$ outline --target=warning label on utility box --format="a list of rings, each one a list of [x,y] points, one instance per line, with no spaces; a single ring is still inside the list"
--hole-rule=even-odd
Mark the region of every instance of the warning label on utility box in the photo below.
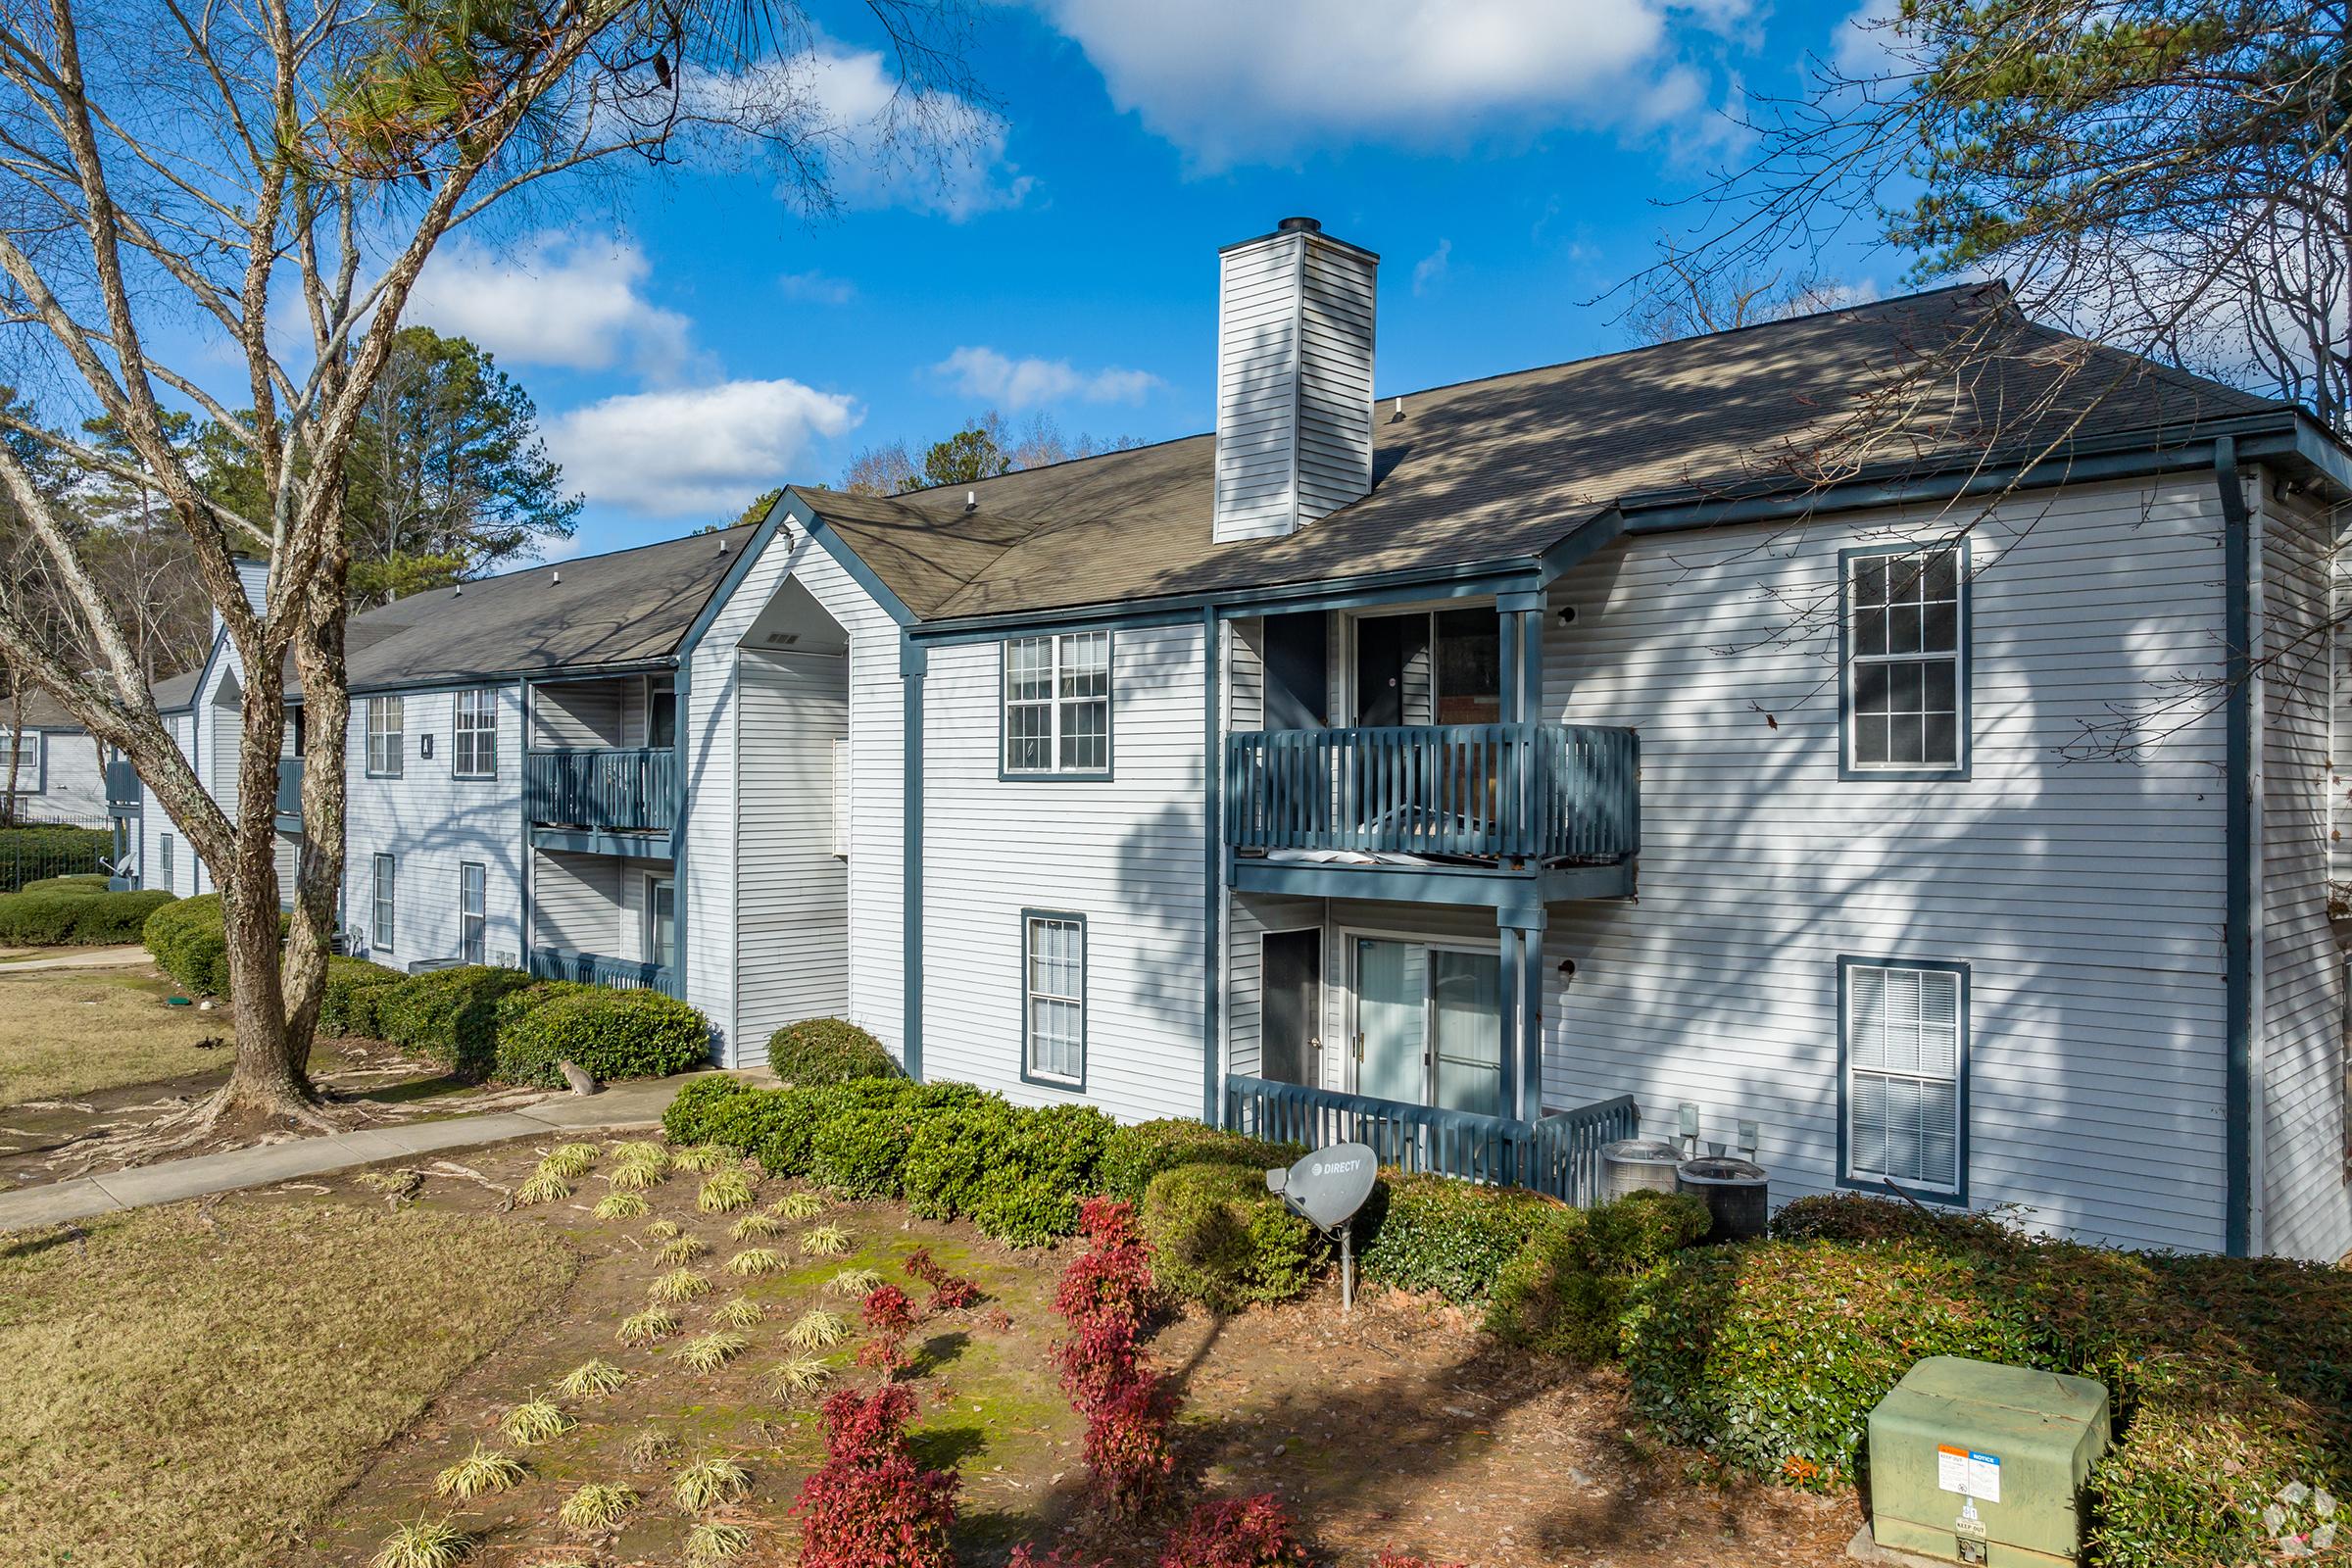
[[[1998,1502],[2000,1497],[2000,1459],[1997,1455],[1950,1445],[1939,1445],[1937,1448],[1937,1485],[1939,1490],[1990,1502]]]

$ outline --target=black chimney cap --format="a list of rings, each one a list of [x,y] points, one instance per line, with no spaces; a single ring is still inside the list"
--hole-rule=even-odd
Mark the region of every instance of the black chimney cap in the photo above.
[[[1310,217],[1295,216],[1282,219],[1277,226],[1279,232],[1295,232],[1319,233],[1321,229],[1320,221]]]

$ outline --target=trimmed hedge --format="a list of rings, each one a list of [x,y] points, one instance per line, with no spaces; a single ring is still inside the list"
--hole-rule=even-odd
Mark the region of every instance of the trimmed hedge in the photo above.
[[[1102,1154],[1102,1191],[1114,1198],[1140,1203],[1152,1180],[1161,1172],[1187,1163],[1226,1163],[1263,1170],[1289,1167],[1307,1152],[1297,1144],[1270,1142],[1215,1128],[1192,1119],[1168,1118],[1120,1127],[1111,1136]]]
[[[381,1038],[409,1048],[465,1078],[485,1079],[498,1069],[501,1051],[499,1004],[510,994],[535,986],[534,978],[522,971],[477,964],[430,970],[403,977],[373,997],[374,1025]]]
[[[1732,1466],[1786,1483],[1823,1489],[1853,1477],[1870,1410],[1919,1357],[1947,1352],[2094,1377],[2109,1387],[2119,1420],[2116,1444],[2094,1469],[2084,1494],[2093,1555],[2114,1568],[2216,1568],[2278,1555],[2277,1533],[2261,1516],[2293,1484],[2352,1498],[2352,1272],[2281,1261],[2128,1252],[2028,1238],[1982,1219],[1934,1217],[1883,1200],[1847,1197],[1791,1204],[1774,1241],[1682,1251],[1631,1284],[1619,1331],[1636,1402],[1667,1436],[1707,1446]],[[2286,1509],[2288,1529],[2323,1524],[2309,1500]],[[2337,1534],[2352,1533],[2352,1516],[2337,1503]]]
[[[320,1035],[377,1037],[379,1029],[376,1013],[376,1001],[387,988],[401,983],[405,978],[399,971],[362,959],[330,955],[327,965],[318,1028]]]
[[[1618,1354],[1621,1323],[1636,1278],[1664,1264],[1676,1251],[1700,1242],[1712,1224],[1706,1204],[1690,1195],[1642,1192],[1584,1211],[1563,1210],[1559,1219],[1540,1228],[1500,1272],[1492,1294],[1485,1327],[1508,1345],[1588,1362],[1605,1361]]]
[[[184,989],[194,995],[227,996],[229,986],[221,898],[217,892],[166,903],[149,914],[142,927],[141,938],[156,962]]]
[[[1577,1212],[1555,1200],[1525,1190],[1489,1188],[1437,1175],[1389,1175],[1379,1183],[1357,1221],[1358,1261],[1365,1280],[1412,1292],[1433,1292],[1460,1304],[1486,1300],[1502,1271],[1540,1232],[1566,1224]]]
[[[581,987],[511,988],[491,1009],[496,1024],[495,1076],[510,1082],[562,1087],[561,1061],[567,1058],[602,1081],[668,1075],[710,1065],[710,1028],[705,1015],[688,1004],[656,991]],[[534,997],[536,1004],[520,1009],[504,1004]]]
[[[48,877],[26,882],[17,891],[24,893],[81,894],[88,893],[103,893],[109,891],[110,876],[103,872],[92,872]]]
[[[80,889],[25,892],[0,895],[0,944],[23,946],[95,945],[138,941],[149,918],[161,907],[172,902],[172,895],[160,890],[105,892],[102,878],[99,892]]]
[[[840,1083],[862,1078],[895,1078],[902,1075],[897,1062],[870,1033],[840,1018],[799,1020],[775,1031],[768,1043],[768,1066],[787,1086],[806,1087]]]
[[[1152,1178],[1139,1215],[1139,1228],[1154,1246],[1153,1270],[1157,1282],[1176,1295],[1223,1313],[1251,1302],[1286,1300],[1304,1292],[1322,1250],[1316,1232],[1265,1188],[1262,1174],[1230,1162],[1179,1165]]]

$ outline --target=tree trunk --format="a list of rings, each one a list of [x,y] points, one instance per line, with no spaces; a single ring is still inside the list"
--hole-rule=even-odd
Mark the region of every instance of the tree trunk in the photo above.
[[[22,673],[12,668],[10,672],[11,722],[11,742],[4,804],[0,804],[0,824],[14,825],[18,816],[23,724],[24,683]]]
[[[315,1098],[306,1071],[324,966],[311,963],[309,1018],[299,1028],[287,1004],[286,955],[279,933],[280,893],[275,860],[275,797],[285,719],[281,649],[266,641],[246,669],[241,702],[238,801],[227,875],[215,866],[221,896],[237,1049],[223,1111],[306,1116]]]

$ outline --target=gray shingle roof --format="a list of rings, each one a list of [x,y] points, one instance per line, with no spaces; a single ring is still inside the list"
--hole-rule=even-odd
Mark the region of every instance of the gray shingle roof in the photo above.
[[[890,499],[802,488],[816,512],[921,618],[1026,612],[1399,570],[1497,564],[1531,557],[1602,509],[1631,496],[1683,489],[1702,498],[1735,484],[1809,468],[1840,472],[1856,463],[1937,460],[2046,439],[2079,415],[2081,439],[2276,409],[2281,406],[2021,319],[1998,285],[1968,285],[1424,391],[1377,406],[1372,494],[1286,538],[1218,545],[1210,537],[1213,437],[1208,434]],[[1952,362],[1997,333],[2000,351]],[[979,511],[963,513],[965,490],[977,491]]]

